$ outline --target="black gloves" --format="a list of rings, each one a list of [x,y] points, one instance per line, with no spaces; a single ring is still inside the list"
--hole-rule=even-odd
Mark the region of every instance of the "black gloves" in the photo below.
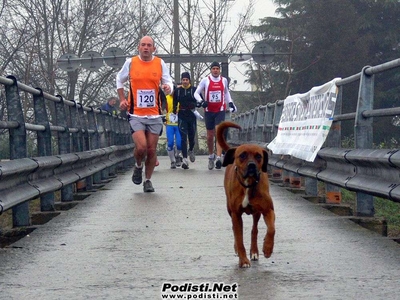
[[[201,102],[197,102],[196,107],[200,108],[201,107],[206,108],[208,106],[208,102],[207,102],[203,100]]]
[[[203,100],[204,101],[200,102],[200,106],[204,108],[208,107],[208,102]]]
[[[233,102],[229,102],[229,105],[228,103],[231,112],[233,112],[237,111],[237,109]]]

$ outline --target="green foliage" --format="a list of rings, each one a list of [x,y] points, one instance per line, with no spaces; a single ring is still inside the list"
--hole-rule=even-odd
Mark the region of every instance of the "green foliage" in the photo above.
[[[384,135],[381,139],[381,141],[373,145],[374,150],[375,149],[395,149],[399,148],[399,140],[393,137],[386,140]],[[354,149],[355,147],[354,137],[355,136],[351,135],[343,138],[341,142],[341,147],[343,148],[350,149]]]
[[[400,236],[400,203],[394,202],[390,200],[382,198],[374,197],[375,217],[379,217],[383,218],[387,221],[388,225],[388,236]],[[355,210],[356,200],[356,193],[349,191],[345,189],[341,189],[342,199],[342,203],[350,205]]]
[[[160,140],[158,144],[157,145],[157,155],[160,156],[167,156],[168,154],[167,150],[167,146],[166,143],[167,143],[166,139],[164,140]]]
[[[387,0],[378,1],[372,0],[338,0],[326,1],[304,0],[275,0],[277,17],[269,17],[262,19],[259,25],[249,27],[249,32],[257,35],[278,53],[267,67],[256,64],[250,64],[247,74],[249,78],[248,82],[255,85],[261,90],[266,92],[267,97],[274,100],[285,99],[289,94],[302,93],[338,77],[344,78],[359,73],[363,67],[368,65],[373,66],[397,59],[400,55],[400,34],[397,27],[400,22],[400,2]],[[374,108],[388,108],[400,106],[400,74],[397,69],[375,75]],[[400,127],[394,127],[390,122],[390,118],[375,118],[374,123],[374,143],[380,148],[384,144],[392,144],[393,138],[397,140],[400,133]],[[358,81],[356,85],[345,85],[343,94],[350,92],[351,96],[345,96],[342,109],[343,113],[354,112],[357,101]],[[346,135],[351,133],[347,130]]]
[[[386,219],[388,224],[388,231],[390,236],[400,236],[400,203],[393,202],[385,199],[374,197],[374,205],[376,213],[375,214],[376,217],[382,217]]]
[[[9,142],[8,135],[8,131],[7,134],[0,134],[0,160],[5,159],[9,159],[10,155]]]
[[[355,205],[355,201],[356,193],[345,189],[341,189],[342,201],[343,204],[348,204],[352,206],[354,206]]]
[[[355,146],[354,140],[354,136],[352,134],[351,136],[347,136],[343,138],[341,142],[341,146],[342,148],[353,149]]]
[[[327,82],[336,77],[345,77],[358,73],[365,65],[376,65],[399,57],[400,51],[400,31],[398,26],[400,19],[400,5],[399,1],[349,0],[325,1],[297,0],[276,0],[278,17],[270,17],[262,19],[260,26],[249,26],[249,32],[259,35],[261,40],[266,41],[278,53],[287,53],[291,55],[276,55],[272,63],[267,66],[253,66],[249,69],[250,77],[249,81],[255,84],[278,100],[283,99],[290,94],[305,92],[313,87]],[[391,80],[381,83],[383,94],[379,94],[378,102],[389,94],[398,99],[398,85],[395,78]]]

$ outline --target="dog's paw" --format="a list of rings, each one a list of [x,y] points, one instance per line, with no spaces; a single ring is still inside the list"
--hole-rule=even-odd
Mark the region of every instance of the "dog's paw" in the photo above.
[[[246,258],[244,259],[239,259],[239,267],[244,268],[249,268],[251,265],[250,261]]]
[[[265,246],[264,244],[263,251],[264,255],[267,259],[268,258],[272,255],[273,249],[273,244],[271,245],[266,244]]]
[[[251,253],[250,257],[252,261],[257,261],[259,258],[259,254],[257,253]]]

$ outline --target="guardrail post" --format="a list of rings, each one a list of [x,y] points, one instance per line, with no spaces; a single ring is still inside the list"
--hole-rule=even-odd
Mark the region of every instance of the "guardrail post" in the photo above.
[[[113,145],[117,145],[117,125],[116,120],[117,122],[117,117],[111,114],[109,116],[109,120],[111,129],[110,140],[110,146]],[[116,175],[116,165],[113,165],[108,168],[109,174],[109,175],[114,176]]]
[[[77,103],[73,100],[70,101],[74,102],[74,106],[70,107],[70,111],[71,127],[77,129],[77,132],[73,132],[72,135],[72,147],[74,152],[81,152],[83,151],[82,138],[82,130],[80,122],[80,120],[78,117],[78,107]]]
[[[105,138],[106,145],[107,147],[112,145],[112,127],[111,118],[112,118],[111,114],[107,112],[108,113],[104,116],[104,120]],[[109,179],[110,170],[109,166],[101,171],[101,174],[102,180],[106,180]]]
[[[83,151],[86,151],[91,150],[89,138],[88,127],[86,116],[85,116],[82,104],[78,103],[77,104],[78,115],[79,117],[80,123],[82,130],[82,141]],[[87,190],[92,190],[93,188],[93,178],[92,176],[88,176],[82,181],[85,186],[86,191]]]
[[[6,99],[8,121],[15,121],[19,123],[19,127],[14,129],[9,129],[10,153],[10,159],[12,160],[27,157],[27,150],[26,133],[25,122],[16,78],[13,76],[6,77],[13,80],[13,85],[5,85]],[[22,226],[30,226],[29,202],[25,202],[13,207],[12,210],[13,227]]]
[[[243,115],[243,119],[242,130],[240,132],[240,140],[246,142],[248,142],[247,136],[248,132],[248,121],[250,113],[251,112],[245,112]]]
[[[264,139],[266,142],[266,143],[270,143],[272,140],[272,133],[271,129],[273,125],[273,117],[276,104],[268,103],[266,106],[265,116],[264,121],[263,133]]]
[[[261,106],[261,105],[257,107],[257,117],[255,121],[255,140],[258,141],[262,141],[264,140],[263,131],[265,122],[266,106]]]
[[[271,134],[272,132],[271,138],[271,142],[277,135],[280,119],[282,114],[284,101],[283,100],[279,100],[275,102],[275,107],[273,117],[273,123],[271,129]]]
[[[355,145],[355,149],[371,149],[373,145],[373,137],[372,118],[365,118],[363,115],[363,111],[373,109],[374,95],[374,75],[366,75],[365,70],[369,67],[367,66],[363,68],[361,74],[358,99],[356,114],[354,131]],[[357,216],[374,216],[374,209],[373,196],[360,192],[356,192],[356,212]]]
[[[283,173],[282,169],[276,167],[272,167],[272,180],[276,182],[282,182],[283,180],[283,176],[282,172]]]
[[[116,145],[123,145],[124,132],[123,123],[126,120],[121,119],[121,117],[116,117],[118,118],[115,118],[116,137],[115,142]],[[125,163],[122,162],[118,163],[115,169],[115,172],[119,171],[124,169],[124,164]]]
[[[305,189],[306,195],[311,196],[317,197],[318,195],[318,180],[309,177],[305,177]]]
[[[276,137],[280,120],[283,109],[283,105],[284,101],[282,100],[276,100],[274,104],[274,108],[272,113],[273,115],[271,121],[271,126],[269,134],[270,140],[267,142],[270,142]],[[288,178],[284,170],[273,166],[272,171],[272,176],[273,180],[278,181],[283,181],[283,184],[285,184],[285,180]]]
[[[100,109],[100,113],[98,114],[97,115],[97,120],[99,136],[100,147],[103,148],[107,147],[108,145],[107,140],[107,136],[106,121],[105,114],[103,114],[103,110]],[[99,183],[104,179],[103,170],[99,172],[100,174],[100,181]]]
[[[341,148],[341,121],[333,121],[327,137],[325,143],[326,147]],[[342,200],[341,188],[335,185],[329,183],[325,183],[325,203],[340,204]],[[338,95],[336,99],[335,110],[334,115],[340,115],[342,111],[342,99],[343,87],[339,85],[338,90]]]
[[[42,89],[36,88],[40,93],[39,95],[33,95],[34,109],[35,119],[37,124],[45,127],[45,131],[37,131],[37,138],[38,156],[52,156],[52,146],[50,125],[46,109],[45,101]],[[54,205],[55,201],[55,195],[53,191],[41,196],[40,199],[41,211],[54,211],[55,209]]]
[[[78,103],[77,104],[77,111],[80,123],[81,130],[82,134],[82,147],[83,151],[91,150],[90,149],[89,136],[88,131],[88,127],[85,114],[84,113],[82,104]]]
[[[301,176],[298,174],[294,172],[289,172],[289,178],[290,188],[300,188],[302,187]]]
[[[58,131],[57,135],[58,145],[58,154],[62,155],[63,154],[67,154],[71,152],[70,134],[69,129],[67,115],[65,110],[65,106],[64,99],[59,95],[56,96],[61,100],[55,103],[56,121],[57,125],[65,128],[64,132]],[[61,190],[61,202],[73,201],[73,184],[68,184],[70,185],[64,186]]]
[[[87,114],[88,122],[88,130],[90,130],[94,132],[89,134],[91,146],[91,149],[99,149],[100,147],[99,135],[97,122],[96,121],[96,116],[93,107],[91,107],[91,112],[90,110]],[[101,183],[101,172],[96,172],[93,176],[93,184],[97,184]]]
[[[254,121],[256,117],[256,109],[252,109],[249,117],[248,130],[247,141],[249,142],[253,142],[255,137],[254,132],[255,134],[255,129],[254,124],[255,126],[255,121]]]
[[[241,127],[241,129],[238,133],[237,135],[238,141],[243,139],[243,136],[244,132],[243,134],[244,122],[244,115],[243,113],[241,114],[233,120]]]
[[[115,117],[115,143],[113,144],[118,145],[122,145],[122,125],[120,117]]]
[[[282,175],[283,185],[283,186],[288,187],[290,186],[290,173],[293,173],[287,170],[283,169]]]
[[[74,100],[70,101],[74,102],[74,106],[70,107],[70,114],[71,126],[72,128],[76,128],[77,130],[76,132],[72,132],[72,147],[74,152],[80,152],[84,151],[83,136],[82,120],[79,116],[79,108],[81,105]],[[77,190],[82,190],[86,188],[86,183],[85,179],[82,179],[75,183],[75,185]]]
[[[100,148],[104,148],[108,146],[106,142],[106,136],[105,119],[105,115],[103,114],[101,108],[99,114],[97,114],[97,123],[99,136],[99,140]]]

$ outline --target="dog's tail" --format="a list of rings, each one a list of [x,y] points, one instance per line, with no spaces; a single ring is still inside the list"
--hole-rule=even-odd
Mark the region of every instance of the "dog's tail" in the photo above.
[[[226,151],[231,148],[227,143],[225,138],[225,134],[224,134],[227,128],[231,127],[239,129],[241,129],[241,127],[237,124],[232,122],[226,121],[224,121],[218,125],[217,130],[216,137],[217,135],[217,141],[223,150]]]

